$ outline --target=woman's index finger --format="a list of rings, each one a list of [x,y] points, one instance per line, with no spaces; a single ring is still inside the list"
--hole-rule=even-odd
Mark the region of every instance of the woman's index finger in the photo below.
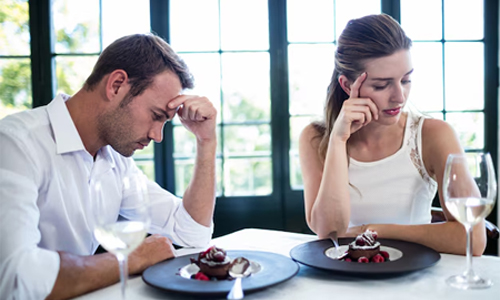
[[[363,72],[355,81],[352,85],[351,88],[350,97],[353,98],[358,98],[360,94],[360,89],[362,84],[367,77],[367,73],[365,72]]]

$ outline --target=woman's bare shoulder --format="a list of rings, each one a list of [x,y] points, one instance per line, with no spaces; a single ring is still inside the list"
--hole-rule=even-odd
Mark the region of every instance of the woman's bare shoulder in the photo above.
[[[455,130],[453,128],[450,124],[442,120],[429,118],[424,121],[422,128],[422,136],[423,140],[432,141],[441,139],[446,138],[452,138],[450,139],[456,138]]]
[[[299,142],[301,144],[308,144],[309,146],[316,147],[319,145],[321,138],[321,134],[318,127],[319,126],[314,123],[310,123],[303,129],[300,135]]]

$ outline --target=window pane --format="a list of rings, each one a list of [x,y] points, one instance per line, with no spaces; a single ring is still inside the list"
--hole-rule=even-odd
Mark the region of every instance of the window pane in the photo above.
[[[194,157],[196,153],[196,140],[194,135],[190,132],[182,125],[177,125],[173,127],[174,142],[173,147],[173,154],[174,158],[179,158]],[[216,151],[219,155],[221,152],[221,143],[222,139],[220,137],[220,133],[221,129],[219,125],[216,130],[217,130],[217,142],[218,142]]]
[[[85,56],[81,57],[63,56],[56,56],[57,93],[74,94],[82,87],[85,81],[90,74],[97,60],[98,56]]]
[[[401,0],[401,24],[404,29],[406,34],[413,40],[440,40],[442,37],[442,5],[440,0],[421,0],[417,1],[413,0]]]
[[[268,4],[266,0],[241,0],[237,1],[231,0],[220,0],[220,6],[221,14],[220,18],[221,28],[221,49],[226,50],[265,50],[269,49],[268,16]]]
[[[461,145],[467,150],[474,149],[484,149],[484,113],[446,113],[446,121],[450,123],[458,134]]]
[[[484,58],[483,43],[450,43],[445,43],[445,90],[446,110],[453,110],[484,109]]]
[[[55,49],[56,53],[99,53],[101,50],[99,32],[99,0],[78,1],[66,0],[53,0],[52,8],[53,12],[52,16],[56,39]]]
[[[320,116],[303,116],[299,117],[290,117],[290,149],[289,153],[290,159],[290,184],[293,189],[302,189],[303,185],[299,159],[298,152],[298,145],[299,137],[303,129],[309,124],[314,121],[322,120]]]
[[[150,32],[150,13],[149,0],[102,0],[102,33],[103,49],[115,40],[123,36],[138,33],[143,33]]]
[[[187,54],[185,53],[180,55],[185,61],[194,77],[195,85],[194,89],[186,92],[186,93],[200,95],[207,97],[213,104],[218,111],[217,122],[221,123],[221,111],[220,107],[221,101],[221,86],[220,63],[220,55],[217,53],[203,53]],[[179,124],[180,122],[177,117],[174,120],[174,124]]]
[[[0,7],[0,55],[30,55],[30,44],[29,11],[28,1],[24,0],[2,0]]]
[[[448,40],[452,39],[461,40],[477,40],[482,39],[484,35],[483,30],[484,14],[483,1],[477,0],[444,0],[444,21],[445,39]]]
[[[442,50],[442,43],[422,43],[415,42],[411,48],[414,71],[411,77],[412,83],[411,91],[409,101],[420,110],[425,111],[439,111],[443,109],[443,73]]]
[[[224,152],[226,156],[245,156],[266,155],[270,157],[271,145],[270,125],[265,125],[247,126],[243,125],[241,126],[237,125],[229,126],[227,125],[223,128],[224,132]],[[267,171],[271,172],[271,168]]]
[[[336,33],[337,39],[349,21],[353,19],[372,14],[377,14],[381,13],[381,2],[374,0],[336,0],[336,9],[335,13],[336,19]]]
[[[270,120],[270,65],[268,53],[223,53],[222,58],[223,105],[223,121],[249,121],[253,120],[264,121]]]
[[[267,157],[263,158],[239,159],[227,159],[224,163],[224,191],[226,196],[243,196],[268,195],[272,192],[271,159]]]
[[[193,157],[196,153],[196,140],[193,134],[187,130],[181,125],[179,126],[174,126],[173,131],[174,138],[175,142],[173,146],[174,150],[174,158],[183,157]]]
[[[194,159],[177,159],[174,161],[175,167],[175,194],[180,197],[182,197],[185,191],[188,186],[193,174],[194,163]],[[216,159],[216,196],[222,195],[222,159]]]
[[[335,46],[331,44],[323,45],[290,45],[288,49],[289,69],[289,106],[291,115],[306,114],[322,114],[328,88],[334,67],[334,60]]]
[[[30,59],[0,59],[0,119],[10,114],[26,109],[31,108],[32,104],[31,73]]]
[[[176,159],[174,163],[175,165],[175,194],[180,197],[182,196],[188,186],[193,174],[194,163],[194,159]]]
[[[219,49],[219,9],[218,0],[170,0],[170,25],[170,40],[173,46],[176,51],[215,51]],[[186,21],[187,15],[190,20],[196,20],[196,24],[203,24],[195,26],[187,26]]]
[[[333,18],[334,14],[333,1],[329,0],[304,1],[302,0],[289,0],[287,3],[287,22],[288,40],[291,42],[333,42],[334,38],[334,25]]]
[[[155,177],[154,165],[154,161],[150,160],[143,160],[145,161],[140,160],[136,160],[136,164],[143,172],[150,180],[154,181]]]

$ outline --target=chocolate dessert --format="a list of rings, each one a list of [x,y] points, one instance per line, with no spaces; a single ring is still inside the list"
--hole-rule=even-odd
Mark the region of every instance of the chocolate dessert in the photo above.
[[[352,260],[357,260],[362,257],[366,257],[369,260],[380,252],[380,242],[376,241],[377,237],[377,232],[368,230],[363,233],[357,236],[354,241],[349,244],[348,255]]]
[[[226,255],[226,251],[222,249],[215,246],[213,246],[204,251],[199,254],[198,259],[195,263],[199,266],[200,272],[204,274],[209,277],[214,277],[218,279],[226,279],[228,276],[228,272],[231,263],[231,259]]]

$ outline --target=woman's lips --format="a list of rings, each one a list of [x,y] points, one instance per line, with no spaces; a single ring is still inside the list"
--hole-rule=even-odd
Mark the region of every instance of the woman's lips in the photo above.
[[[382,111],[385,113],[391,116],[395,116],[399,114],[401,110],[401,107],[398,107],[396,108],[384,110]]]

